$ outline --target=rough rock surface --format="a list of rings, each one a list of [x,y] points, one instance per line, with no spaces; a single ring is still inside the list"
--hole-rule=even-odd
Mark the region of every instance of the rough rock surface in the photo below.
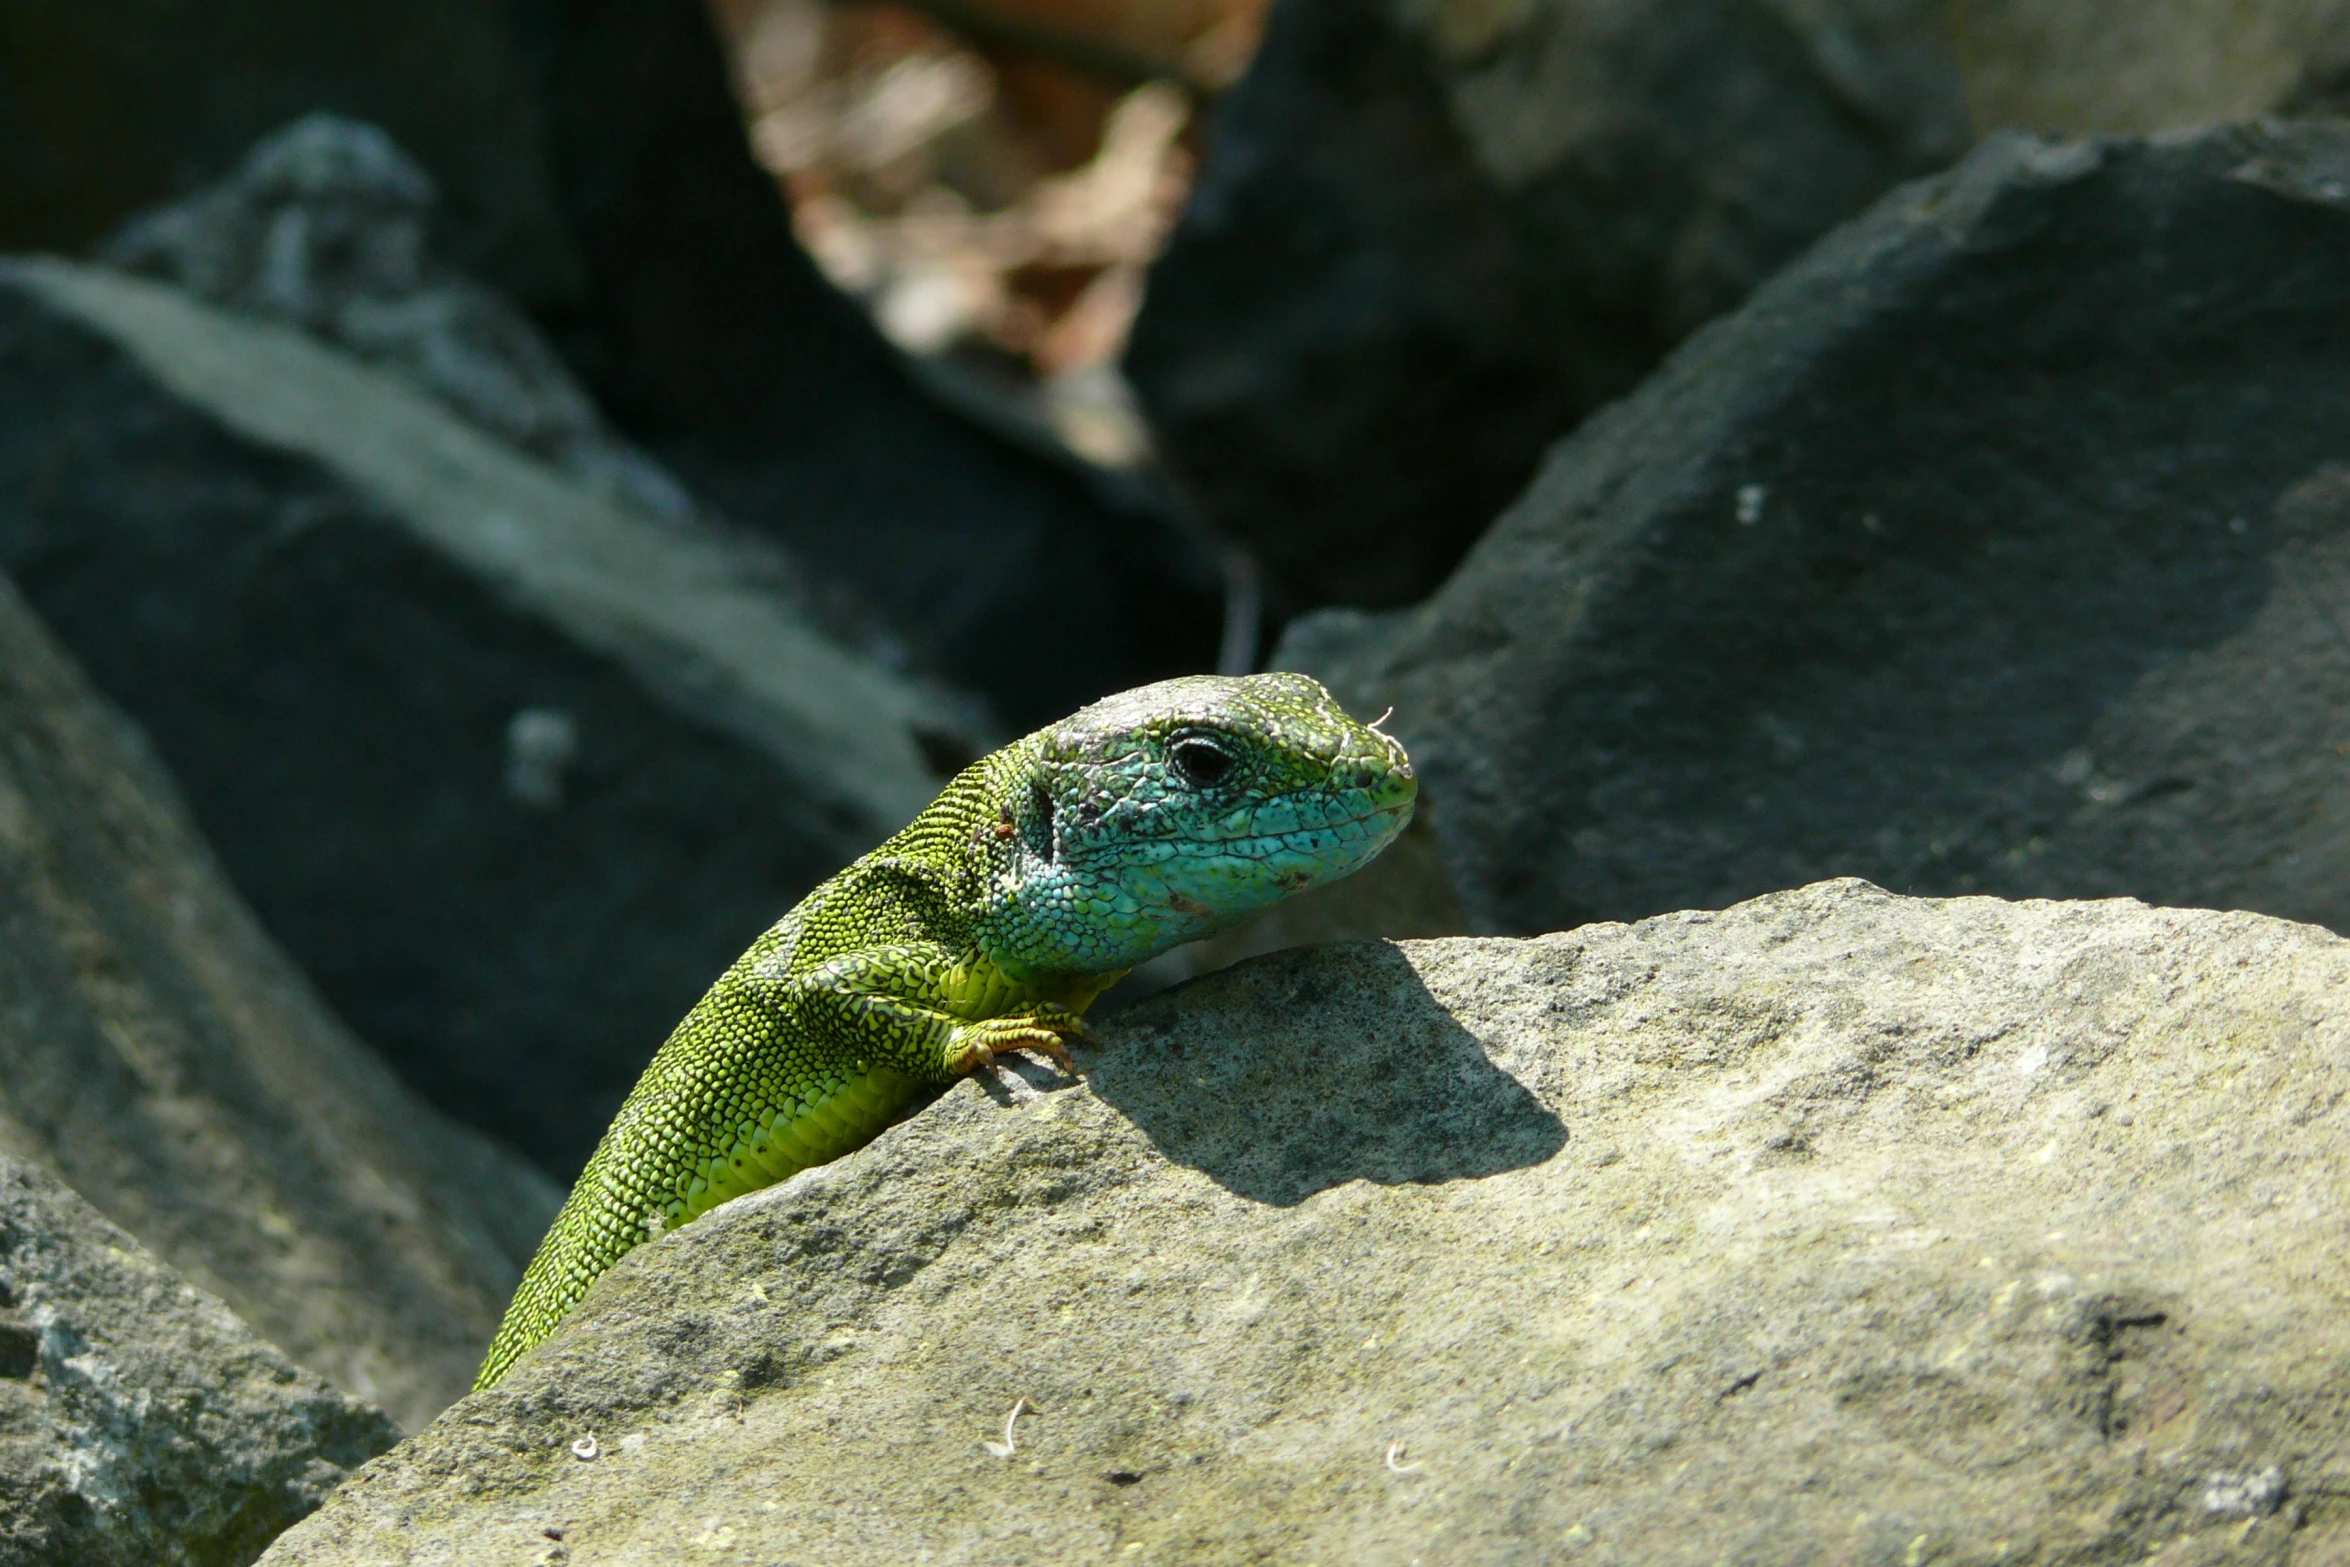
[[[560,1193],[524,1162],[426,1107],[340,1025],[232,893],[140,736],[87,686],[8,585],[0,578],[0,1153],[40,1160],[92,1197],[110,1217],[312,1369],[418,1427],[461,1394]]]
[[[1967,129],[1959,78],[1934,29],[1934,7],[1911,0],[1702,0],[1669,6],[1613,0],[1290,0],[1276,6],[1252,71],[1219,106],[1210,155],[1168,251],[1154,269],[1127,363],[1172,465],[1208,519],[1257,550],[1301,603],[1401,604],[1430,590],[1530,475],[1549,441],[1605,398],[1621,393],[1696,324],[1732,305],[1821,233],[1903,179],[1963,151]]]
[[[0,1154],[0,1561],[25,1567],[242,1567],[290,1523],[313,1510],[346,1474],[399,1439],[392,1419],[294,1365],[216,1299],[190,1285],[46,1170]]]
[[[0,562],[102,687],[147,727],[243,893],[348,1020],[426,1094],[561,1171],[583,1159],[647,1056],[708,981],[805,889],[904,821],[931,796],[941,770],[985,743],[954,703],[855,655],[807,625],[761,553],[738,540],[632,513],[463,423],[423,394],[285,330],[234,319],[158,286],[89,269],[19,263],[0,270]]]
[[[970,1083],[852,1157],[741,1201],[632,1255],[513,1377],[369,1467],[272,1550],[272,1563],[1181,1562],[1776,1564],[2035,1561],[2336,1562],[2350,1546],[2350,1293],[2339,1207],[2350,1173],[2350,942],[2267,918],[2101,904],[1912,901],[1844,881],[1708,912],[1536,938],[1341,947],[1263,958],[1146,1002],[1115,1019],[1083,1085],[1001,1103]]]
[[[2350,931],[2350,798],[2340,756],[2350,743],[2350,642],[2336,608],[2350,590],[2350,310],[2350,128],[2270,124],[2143,141],[2056,143],[2001,136],[1951,174],[1903,190],[1828,240],[1554,452],[1542,475],[1425,608],[1398,618],[1353,617],[1354,645],[1325,623],[1305,664],[1355,705],[1387,706],[1421,770],[1472,929],[1530,931],[1724,902],[1830,875],[1857,874],[1904,892],[2143,897],[2167,903],[2253,909]]]
[[[2343,0],[1950,0],[1950,27],[1976,123],[1984,129],[2007,126],[2070,134],[2147,132],[2273,113],[2350,109],[2350,5]]]

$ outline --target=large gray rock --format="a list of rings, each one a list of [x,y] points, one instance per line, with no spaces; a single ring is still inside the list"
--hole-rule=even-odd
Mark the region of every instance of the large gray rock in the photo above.
[[[385,1413],[336,1390],[259,1338],[221,1302],[191,1286],[49,1173],[0,1154],[0,1559],[15,1567],[243,1567],[291,1522],[312,1511],[348,1472],[398,1440],[398,1428]]]
[[[743,944],[816,881],[908,819],[986,735],[954,699],[867,660],[808,622],[784,564],[750,540],[632,510],[468,425],[425,394],[283,328],[242,321],[151,283],[63,263],[0,265],[0,562],[104,689],[149,730],[243,893],[345,1016],[431,1098],[563,1172],[583,1159],[652,1048]]]
[[[1927,0],[1283,0],[1249,74],[1218,106],[1210,155],[1167,253],[1154,268],[1127,364],[1172,466],[1209,520],[1258,551],[1299,602],[1397,605],[1430,591],[1533,471],[1549,441],[1602,401],[1625,390],[1694,326],[1736,303],[1780,265],[1897,180],[1948,162],[1968,140],[1960,82]]]
[[[2350,588],[2350,181],[2350,128],[2269,124],[2138,141],[2056,143],[2001,136],[1952,174],[1905,189],[1827,241],[1568,441],[1445,587],[1415,614],[1307,626],[1289,657],[1371,712],[1386,704],[1423,774],[1471,928],[1527,931],[1729,901],[1822,876],[1856,873],[1901,891],[2103,896],[2258,910],[2350,931],[2350,800],[2340,759],[2350,666],[2337,605]]]
[[[560,1193],[520,1159],[429,1109],[342,1027],[233,894],[139,735],[89,688],[4,580],[0,578],[0,1154],[39,1160],[88,1193],[109,1216],[308,1366],[418,1427],[462,1393]]]
[[[1113,1018],[1084,1085],[1006,1099],[968,1084],[850,1158],[738,1202],[631,1255],[510,1379],[370,1466],[271,1551],[272,1567],[511,1560],[1051,1563],[1158,1562],[1776,1564],[2037,1561],[2334,1562],[2350,1550],[2341,1195],[2350,1181],[2350,942],[2266,918],[2095,904],[1912,901],[1843,881],[1710,912],[1535,938],[1359,945],[1259,959]]]

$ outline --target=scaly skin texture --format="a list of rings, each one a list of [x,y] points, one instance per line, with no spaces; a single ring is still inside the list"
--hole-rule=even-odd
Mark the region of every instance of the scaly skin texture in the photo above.
[[[659,1050],[589,1162],[526,1273],[476,1381],[486,1388],[557,1327],[600,1275],[634,1246],[740,1195],[855,1150],[935,1091],[1009,1050],[1038,1049],[1069,1070],[1065,1039],[1082,1036],[1084,1009],[1133,965],[1366,864],[1409,822],[1417,787],[1398,743],[1345,715],[1318,682],[1296,674],[1176,679],[1114,696],[974,763],[905,829],[812,892],[729,968]]]

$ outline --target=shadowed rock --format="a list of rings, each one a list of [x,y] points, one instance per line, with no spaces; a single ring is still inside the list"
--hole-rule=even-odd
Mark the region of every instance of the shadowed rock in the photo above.
[[[1671,346],[1897,181],[1954,159],[1969,139],[1960,82],[1930,0],[1525,0],[1283,0],[1248,75],[1218,104],[1208,159],[1165,256],[1155,265],[1127,363],[1168,461],[1206,517],[1259,553],[1297,603],[1394,605],[1430,591],[1533,473],[1548,442],[1646,373]]]
[[[291,1522],[314,1509],[346,1474],[399,1438],[393,1420],[289,1362],[213,1297],[194,1288],[46,1171],[0,1154],[0,1561],[65,1567],[242,1567]]]
[[[425,1094],[562,1172],[583,1159],[652,1050],[715,974],[801,893],[926,804],[943,766],[980,744],[958,703],[869,660],[812,625],[756,544],[685,519],[650,518],[484,434],[411,386],[296,334],[197,305],[175,291],[94,268],[17,261],[0,267],[0,561],[99,684],[152,733],[240,889],[345,1016]]]
[[[111,1218],[313,1370],[419,1427],[470,1385],[473,1366],[560,1195],[534,1169],[424,1105],[340,1025],[230,890],[141,737],[91,690],[0,578],[0,1153],[38,1161],[84,1190]],[[0,1545],[0,1561],[96,1560],[73,1556],[15,1557]]]
[[[1542,474],[1430,602],[1412,614],[1303,627],[1284,663],[1320,675],[1358,710],[1387,707],[1419,767],[1471,928],[1529,931],[1735,900],[1831,874],[1858,874],[1905,892],[2107,896],[2257,910],[2350,931],[2350,803],[2337,748],[2350,743],[2350,642],[2338,607],[2350,592],[2350,310],[2350,129],[2271,123],[2146,140],[2064,143],[2001,136],[1949,175],[1908,187],[1838,232],[1554,451]]]
[[[1121,1045],[1087,1075],[1091,1091],[1141,1130],[1164,1159],[1204,1173],[1238,1197],[1286,1206],[1357,1179],[1386,1185],[1471,1179],[1542,1162],[1557,1153],[1567,1137],[1558,1120],[1510,1076],[1491,1065],[1479,1043],[1427,991],[1401,948],[1380,942],[1307,952],[1294,950],[1241,969],[1219,987],[1220,1005],[1237,1014],[1298,1019],[1275,1048],[1257,1050],[1199,1029],[1187,1008],[1160,1006],[1128,1010],[1116,1022]]]

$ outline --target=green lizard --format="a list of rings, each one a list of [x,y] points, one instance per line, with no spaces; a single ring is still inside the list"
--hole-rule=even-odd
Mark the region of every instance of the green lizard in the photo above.
[[[1358,870],[1409,822],[1417,786],[1402,746],[1345,714],[1319,684],[1298,674],[1183,678],[1115,695],[972,764],[906,828],[817,888],[753,944],[674,1030],[620,1110],[529,1266],[475,1383],[486,1388],[555,1329],[598,1277],[634,1246],[738,1196],[859,1148],[935,1091],[1011,1050],[1035,1049],[1071,1072],[1065,1039],[1084,1036],[1083,1011],[1132,966],[1298,892]]]

